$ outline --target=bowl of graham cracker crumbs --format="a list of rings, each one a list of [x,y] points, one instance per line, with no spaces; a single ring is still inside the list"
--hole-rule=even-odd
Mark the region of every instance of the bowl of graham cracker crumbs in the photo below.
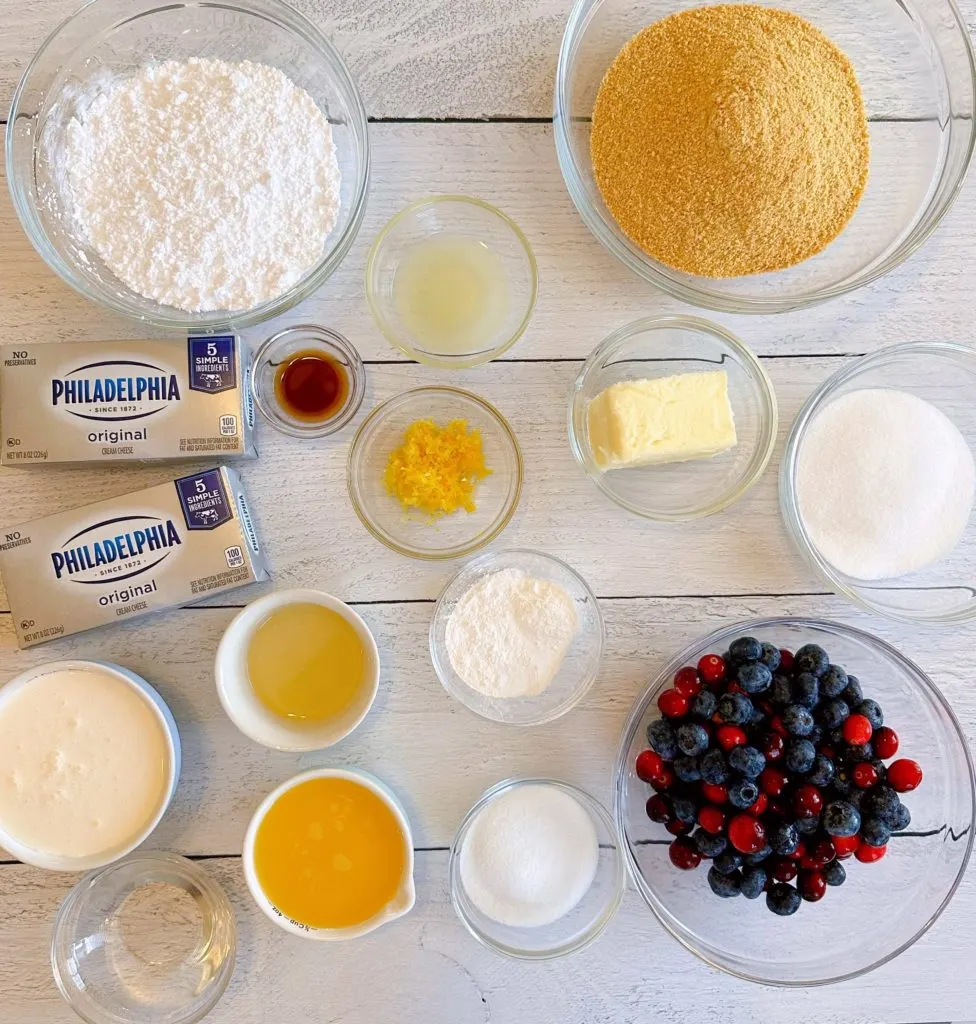
[[[890,271],[920,246],[949,210],[967,172],[975,139],[976,61],[964,20],[953,0],[923,0],[909,11],[896,0],[867,0],[866,5],[823,4],[817,0],[687,6],[671,0],[577,0],[564,35],[557,72],[554,124],[558,158],[571,197],[592,233],[631,270],[678,298],[701,307],[731,312],[773,313],[808,306],[852,291]]]

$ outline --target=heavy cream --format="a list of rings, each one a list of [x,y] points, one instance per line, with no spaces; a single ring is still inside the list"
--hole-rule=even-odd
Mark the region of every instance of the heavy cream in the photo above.
[[[0,829],[28,849],[47,856],[76,858],[107,857],[133,844],[157,817],[169,793],[172,757],[165,730],[148,697],[111,671],[92,664],[84,668],[55,670],[26,681],[4,699],[0,690]]]

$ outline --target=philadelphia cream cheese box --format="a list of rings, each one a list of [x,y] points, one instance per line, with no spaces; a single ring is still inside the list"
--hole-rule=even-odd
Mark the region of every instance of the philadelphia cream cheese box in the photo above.
[[[18,466],[57,463],[203,458],[216,459],[254,455],[251,439],[253,411],[247,377],[249,369],[238,335],[192,337],[181,340],[102,342],[74,342],[2,346],[0,359],[0,465]]]
[[[20,647],[27,647],[104,624],[132,618],[269,578],[238,476],[224,466],[186,476],[158,486],[66,511],[17,526],[0,529],[0,567]]]

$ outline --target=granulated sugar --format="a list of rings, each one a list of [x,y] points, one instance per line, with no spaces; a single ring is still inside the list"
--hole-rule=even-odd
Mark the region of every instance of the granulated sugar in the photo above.
[[[243,310],[274,298],[296,283],[321,257],[338,212],[340,176],[330,124],[311,96],[276,68],[249,62],[231,63],[211,58],[148,65],[131,77],[117,80],[67,125],[63,156],[69,208],[83,235],[109,268],[131,289],[150,299],[188,311]]]

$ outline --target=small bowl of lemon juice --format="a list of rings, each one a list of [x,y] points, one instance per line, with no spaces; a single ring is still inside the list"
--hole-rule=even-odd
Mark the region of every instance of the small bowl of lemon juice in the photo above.
[[[375,320],[390,343],[413,360],[440,367],[468,368],[492,360],[512,346],[523,334],[531,318],[537,294],[537,266],[528,241],[517,225],[503,212],[479,199],[458,195],[442,195],[414,202],[395,215],[378,235],[369,254],[366,272],[366,295]]]

